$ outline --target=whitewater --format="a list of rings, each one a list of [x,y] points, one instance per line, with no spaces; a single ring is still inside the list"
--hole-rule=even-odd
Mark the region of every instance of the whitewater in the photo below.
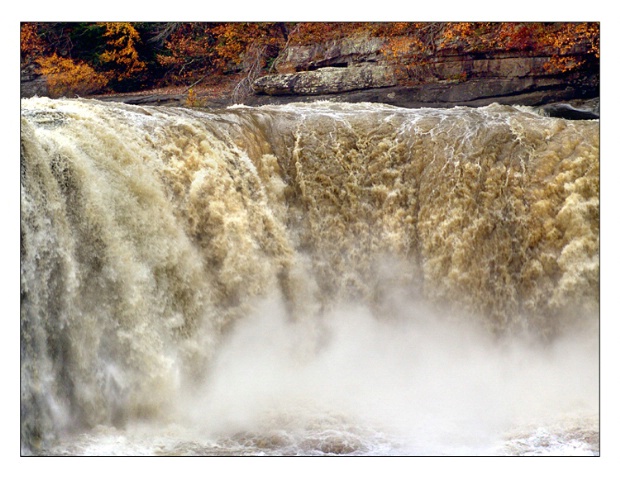
[[[135,106],[91,100],[22,99],[20,163],[20,440],[22,456],[123,456],[197,455],[202,456],[599,456],[599,122],[545,117],[532,108],[491,105],[483,108],[407,109],[378,104],[315,103],[257,107],[237,106],[219,110]]]

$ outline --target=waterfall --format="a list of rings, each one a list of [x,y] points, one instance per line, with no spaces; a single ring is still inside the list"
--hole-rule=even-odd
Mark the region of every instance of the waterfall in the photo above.
[[[214,373],[225,357],[221,349],[243,325],[273,353],[292,348],[291,379],[297,362],[309,362],[345,328],[375,332],[369,350],[386,340],[387,331],[402,331],[406,339],[426,331],[419,318],[441,323],[442,339],[458,351],[460,325],[482,332],[490,345],[506,345],[516,338],[545,346],[568,334],[598,329],[599,289],[599,122],[547,118],[528,108],[493,105],[484,108],[404,109],[377,104],[315,103],[257,107],[236,106],[217,111],[135,106],[86,100],[22,99],[21,132],[21,423],[23,451],[37,453],[67,435],[104,425],[118,429],[132,422],[176,418],[180,395],[199,395],[226,379]],[[392,339],[403,350],[423,347]],[[248,357],[259,361],[265,352],[247,350]],[[296,331],[292,345],[277,336]]]

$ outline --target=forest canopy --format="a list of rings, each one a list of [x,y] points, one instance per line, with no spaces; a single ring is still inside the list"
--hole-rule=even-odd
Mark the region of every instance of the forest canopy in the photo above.
[[[277,57],[286,47],[327,42],[354,35],[377,36],[386,39],[382,52],[387,60],[397,67],[403,81],[416,81],[408,77],[411,65],[421,63],[443,49],[462,51],[542,50],[549,52],[549,71],[564,72],[578,69],[599,62],[599,23],[582,23],[404,22],[381,23],[363,22],[236,22],[230,23],[124,22],[39,22],[21,24],[21,66],[44,76],[51,96],[83,95],[110,92],[127,92],[175,85],[192,86],[204,80],[232,74],[253,78],[272,71]]]

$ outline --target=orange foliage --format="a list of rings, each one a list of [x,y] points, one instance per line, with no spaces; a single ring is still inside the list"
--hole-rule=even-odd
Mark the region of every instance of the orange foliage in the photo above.
[[[585,60],[574,55],[574,49],[577,44],[582,44],[587,46],[587,53],[594,56],[596,59],[600,58],[600,25],[597,23],[568,23],[558,32],[554,34],[548,34],[546,38],[551,47],[557,49],[558,54],[551,59],[547,66],[548,70],[564,72],[577,68],[584,64]]]
[[[77,62],[67,58],[63,58],[54,53],[50,56],[40,58],[36,60],[40,67],[39,72],[45,76],[47,81],[48,89],[50,96],[55,97],[65,96],[73,94],[82,95],[97,92],[107,85],[109,78],[105,75],[95,72],[95,70],[87,64],[83,62]]]
[[[315,43],[321,43],[339,39],[352,35],[373,33],[372,32],[376,24],[364,22],[305,22],[296,24],[291,36],[289,43],[292,45],[303,45]]]
[[[538,22],[528,23],[466,22],[433,23],[402,23],[386,24],[379,29],[380,34],[388,38],[383,52],[397,67],[397,71],[408,73],[404,76],[412,76],[412,71],[431,64],[437,51],[443,49],[452,49],[462,52],[524,51],[536,50],[541,54],[550,56],[545,68],[551,72],[565,72],[579,68],[587,62],[587,55],[599,58],[599,23],[551,23],[547,24]],[[575,52],[576,45],[587,45],[587,51]]]
[[[168,69],[167,77],[174,83],[182,83],[204,75],[213,70],[214,66],[215,51],[212,46],[213,40],[209,24],[197,23],[184,23],[169,38],[164,44],[168,52],[158,54],[156,58],[159,64]]]
[[[225,68],[226,64],[240,65],[254,62],[258,62],[261,68],[265,66],[268,57],[274,57],[284,44],[284,32],[277,23],[252,23],[244,22],[242,23],[225,23],[215,26],[212,31],[216,41],[215,48],[218,58],[218,64],[220,68]]]
[[[115,66],[116,80],[123,80],[129,78],[142,71],[146,68],[145,62],[141,61],[135,46],[140,40],[140,35],[130,23],[124,22],[113,22],[109,23],[102,23],[106,30],[103,35],[107,42],[107,49],[101,54],[100,59],[103,63],[110,63]]]
[[[30,23],[22,23],[20,27],[20,49],[22,62],[26,62],[30,61],[43,53],[45,48],[44,43],[38,35],[37,27],[36,24]]]
[[[159,64],[168,68],[168,77],[174,82],[190,81],[210,73],[239,69],[246,70],[266,67],[267,59],[276,57],[279,50],[284,44],[284,32],[281,24],[274,23],[236,22],[215,24],[195,23],[184,24],[173,33],[165,44],[167,51],[156,56]]]
[[[476,30],[475,28],[475,24],[471,22],[459,22],[457,23],[450,23],[446,25],[444,29],[443,34],[442,44],[446,44],[450,41],[456,39],[469,37],[475,34]]]
[[[48,72],[53,88],[64,90],[60,85],[88,83],[94,88],[110,82],[111,87],[143,85],[151,86],[175,83],[194,85],[211,75],[226,73],[242,74],[247,83],[274,66],[279,53],[288,46],[323,44],[346,37],[366,36],[385,38],[383,54],[405,84],[433,78],[437,53],[491,55],[495,52],[531,51],[533,55],[549,57],[548,73],[560,73],[582,68],[596,68],[599,56],[599,23],[491,22],[312,22],[156,23],[113,22],[109,23],[21,23],[21,56],[23,65],[38,59],[41,69]],[[283,62],[277,65],[280,72],[301,67]],[[89,83],[84,76],[87,65],[93,74]],[[61,79],[69,72],[75,72],[76,79]],[[455,72],[455,78],[464,78],[467,72]],[[94,71],[105,70],[104,74]]]

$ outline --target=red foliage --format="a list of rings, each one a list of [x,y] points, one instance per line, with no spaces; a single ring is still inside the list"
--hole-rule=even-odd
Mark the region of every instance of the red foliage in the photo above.
[[[426,66],[431,66],[438,52],[445,50],[457,53],[475,53],[521,51],[533,51],[550,58],[547,67],[550,72],[563,72],[583,67],[588,60],[595,64],[599,56],[599,23],[575,23],[421,22],[399,22],[383,23],[361,22],[311,22],[293,23],[271,22],[199,23],[138,23],[117,22],[92,24],[26,23],[21,24],[21,56],[23,64],[39,61],[50,72],[52,59],[60,62],[58,68],[83,72],[85,66],[91,68],[98,83],[105,76],[114,87],[123,82],[143,78],[150,87],[175,84],[192,85],[210,76],[225,73],[242,74],[249,81],[272,66],[279,53],[288,46],[324,43],[350,36],[382,37],[386,39],[383,54],[405,82],[416,81],[416,74],[422,81]],[[286,65],[278,65],[279,70],[286,69]],[[91,42],[85,48],[83,41]]]

